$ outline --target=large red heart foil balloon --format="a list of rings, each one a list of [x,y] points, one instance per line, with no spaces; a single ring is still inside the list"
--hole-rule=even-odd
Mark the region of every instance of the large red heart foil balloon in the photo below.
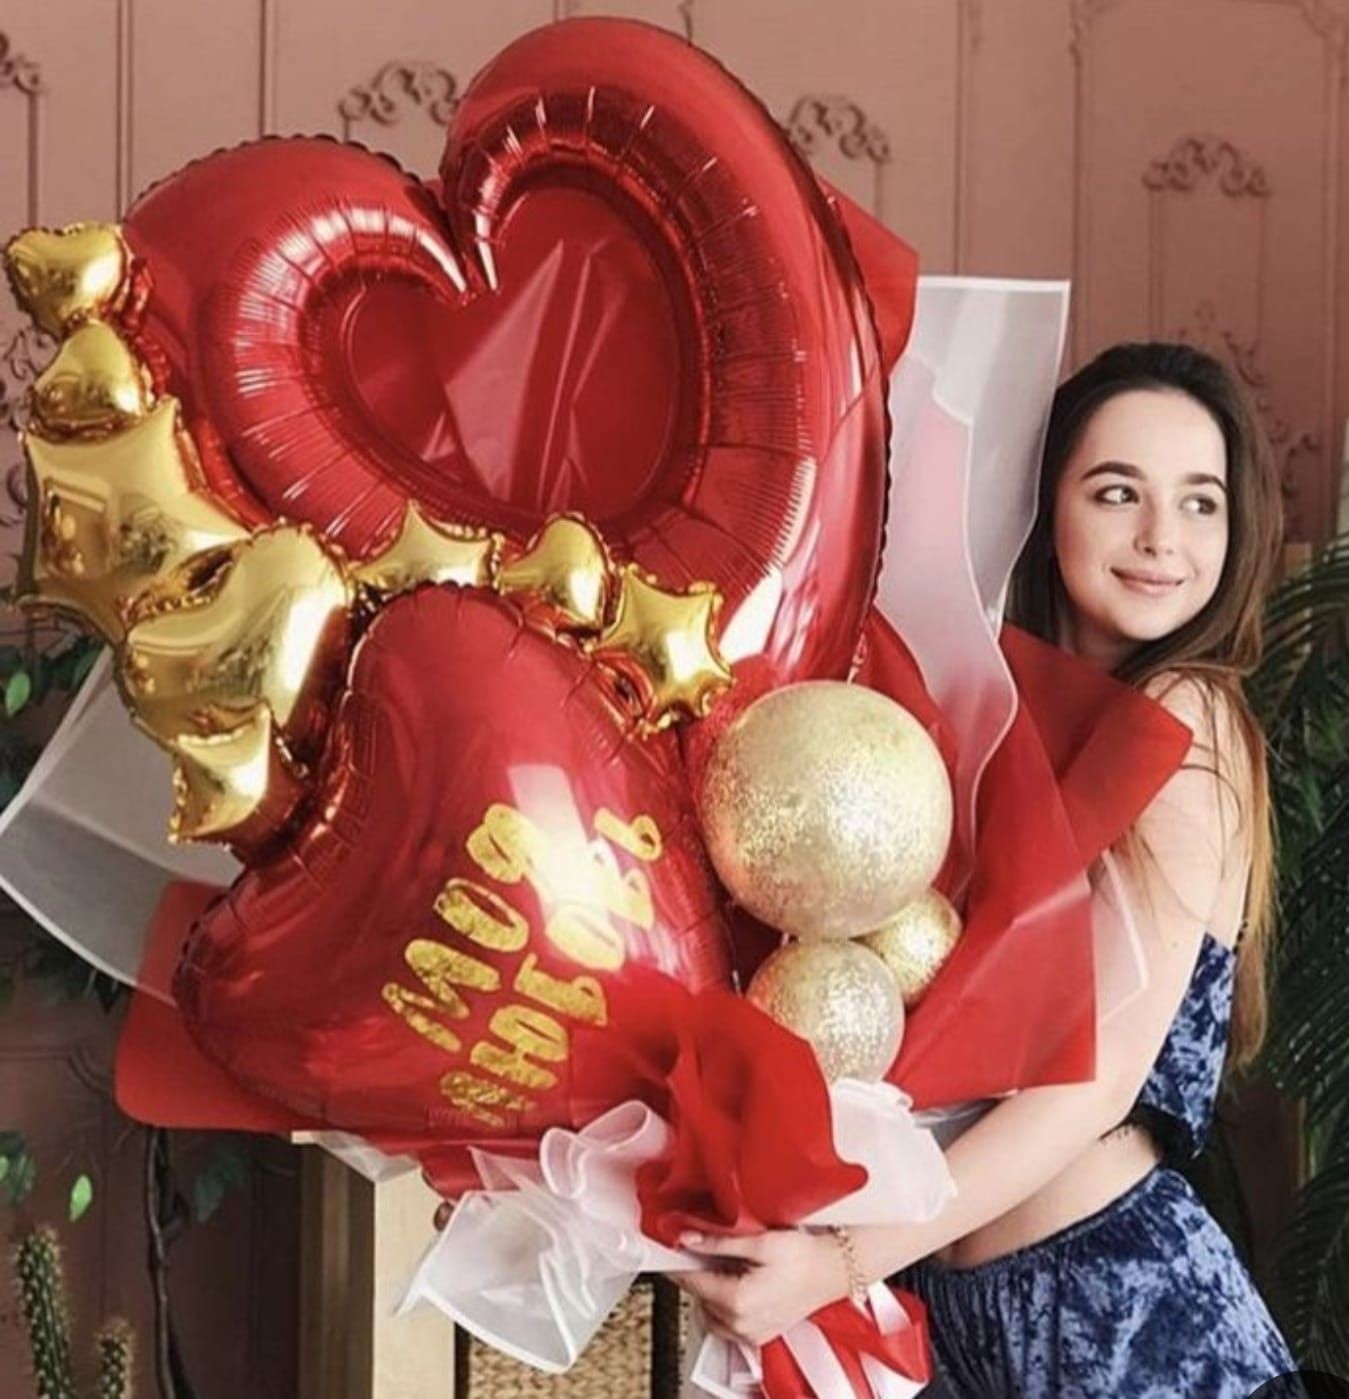
[[[312,524],[355,559],[366,559],[395,536],[409,500],[437,520],[492,527],[526,539],[550,513],[575,510],[599,526],[620,560],[634,559],[670,587],[707,580],[725,597],[719,645],[728,661],[752,663],[768,683],[846,674],[874,586],[884,517],[886,436],[884,379],[870,307],[846,236],[822,190],[759,102],[710,57],[662,30],[628,21],[586,18],[546,27],[517,40],[478,74],[455,113],[435,190],[380,155],[325,139],[275,138],[206,156],[151,188],[126,214],[124,235],[150,285],[142,332],[198,438],[211,486],[246,519],[282,516]]]
[[[311,814],[283,852],[252,867],[195,921],[173,987],[194,1040],[244,1085],[310,1118],[353,1130],[432,1135],[438,1142],[530,1134],[572,1117],[571,1047],[578,1028],[606,1023],[606,997],[637,968],[658,968],[694,988],[728,980],[728,952],[718,893],[702,850],[672,734],[642,739],[607,689],[602,670],[577,649],[528,628],[512,604],[483,591],[427,586],[389,603],[359,642],[331,730]]]

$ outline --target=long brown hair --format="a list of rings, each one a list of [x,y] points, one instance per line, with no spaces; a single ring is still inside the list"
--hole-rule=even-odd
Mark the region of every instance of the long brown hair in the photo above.
[[[1240,384],[1218,360],[1185,344],[1125,343],[1109,348],[1060,385],[1054,399],[1044,448],[1036,521],[1013,575],[1010,611],[1014,621],[1055,644],[1065,596],[1054,553],[1054,507],[1059,480],[1091,417],[1107,400],[1127,391],[1150,389],[1185,393],[1208,411],[1221,430],[1226,447],[1229,524],[1228,551],[1214,596],[1194,618],[1168,635],[1138,646],[1115,670],[1116,677],[1139,687],[1160,676],[1199,680],[1211,706],[1225,698],[1242,735],[1250,764],[1250,875],[1238,951],[1230,1059],[1238,1068],[1251,1062],[1263,1042],[1267,1019],[1266,963],[1273,926],[1273,841],[1264,735],[1243,694],[1242,680],[1261,659],[1264,599],[1275,574],[1282,537],[1282,502],[1271,448]]]

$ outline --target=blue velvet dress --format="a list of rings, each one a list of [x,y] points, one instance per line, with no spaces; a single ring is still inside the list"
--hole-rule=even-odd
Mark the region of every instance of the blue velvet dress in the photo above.
[[[1163,1162],[1106,1208],[1035,1244],[968,1269],[955,1269],[929,1258],[896,1279],[922,1297],[928,1308],[938,1376],[931,1394],[1008,1399],[1247,1399],[1263,1382],[1296,1369],[1290,1353],[1229,1240],[1176,1168],[1197,1156],[1210,1130],[1227,1040],[1233,996],[1235,956],[1225,945],[1206,935],[1188,991],[1129,1120],[1146,1124],[1162,1148]]]

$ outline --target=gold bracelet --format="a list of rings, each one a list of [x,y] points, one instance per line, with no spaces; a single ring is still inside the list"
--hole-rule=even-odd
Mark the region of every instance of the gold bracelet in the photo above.
[[[858,1308],[866,1309],[868,1287],[857,1256],[854,1240],[846,1226],[830,1225],[827,1230],[837,1242],[843,1255],[848,1281],[848,1297]]]

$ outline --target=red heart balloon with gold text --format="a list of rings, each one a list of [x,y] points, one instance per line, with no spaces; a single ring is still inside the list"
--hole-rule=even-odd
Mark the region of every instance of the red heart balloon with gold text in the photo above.
[[[635,967],[654,967],[695,988],[728,980],[728,953],[719,892],[704,856],[672,735],[641,739],[595,663],[573,648],[526,627],[514,607],[488,593],[446,586],[422,588],[387,605],[359,643],[326,749],[310,817],[281,854],[252,866],[194,924],[173,988],[194,1040],[243,1084],[307,1117],[354,1130],[434,1135],[439,1141],[528,1136],[572,1117],[571,1045],[578,1028],[605,1023],[607,995]]]
[[[714,60],[663,30],[629,21],[584,18],[546,27],[515,41],[477,76],[453,116],[437,194],[390,159],[329,139],[272,138],[208,156],[159,182],[132,205],[123,228],[152,285],[144,321],[168,389],[182,399],[214,490],[252,523],[280,516],[310,523],[359,560],[394,537],[409,499],[437,519],[501,528],[526,538],[553,512],[576,510],[600,526],[619,559],[634,558],[671,588],[706,579],[723,593],[721,650],[771,683],[847,673],[877,575],[886,490],[884,376],[869,304],[845,233],[820,188],[760,103]]]

